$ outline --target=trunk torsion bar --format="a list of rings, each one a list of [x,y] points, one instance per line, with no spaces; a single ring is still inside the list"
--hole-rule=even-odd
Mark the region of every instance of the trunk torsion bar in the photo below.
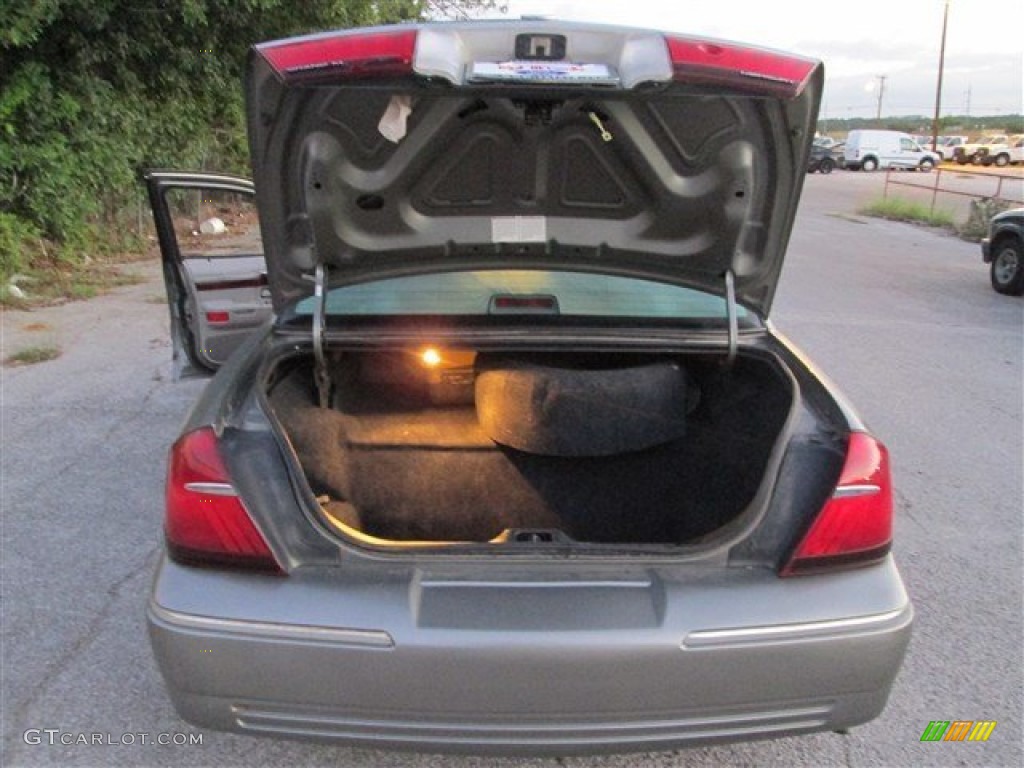
[[[738,328],[737,309],[735,291],[735,279],[731,269],[724,272],[725,281],[726,305],[728,328],[728,341],[727,364],[731,366],[736,359],[738,348]]]
[[[326,292],[327,268],[323,263],[316,264],[312,325],[312,339],[315,361],[314,376],[317,389],[320,408],[329,408],[331,383],[324,352],[324,332],[326,308]]]

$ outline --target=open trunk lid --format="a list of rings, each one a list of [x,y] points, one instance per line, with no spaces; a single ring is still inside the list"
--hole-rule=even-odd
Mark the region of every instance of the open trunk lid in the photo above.
[[[423,272],[496,268],[551,269],[625,275],[684,285],[725,297],[732,280],[737,302],[765,317],[769,311],[797,206],[823,82],[821,63],[771,51],[642,30],[548,21],[494,21],[357,29],[263,44],[252,49],[247,80],[249,134],[270,283],[277,310],[313,292],[316,267],[326,268],[329,286]]]

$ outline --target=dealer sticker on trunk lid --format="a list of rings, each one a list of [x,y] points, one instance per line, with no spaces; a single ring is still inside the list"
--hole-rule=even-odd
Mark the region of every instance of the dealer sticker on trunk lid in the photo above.
[[[467,79],[471,82],[504,81],[525,81],[543,83],[562,83],[567,82],[612,85],[619,85],[619,76],[608,66],[603,64],[585,63],[573,63],[562,61],[513,60],[504,62],[475,62],[471,64]]]

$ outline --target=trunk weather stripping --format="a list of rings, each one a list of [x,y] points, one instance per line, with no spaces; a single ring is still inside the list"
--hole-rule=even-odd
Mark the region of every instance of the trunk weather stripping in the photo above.
[[[738,348],[738,325],[734,275],[731,270],[726,270],[725,275],[726,306],[728,326],[728,343],[727,364],[731,366],[736,359]]]
[[[329,406],[331,383],[324,355],[324,329],[326,309],[326,295],[327,267],[322,263],[318,263],[315,272],[315,281],[312,323],[312,339],[314,351],[315,365],[314,373],[320,408],[325,408]]]

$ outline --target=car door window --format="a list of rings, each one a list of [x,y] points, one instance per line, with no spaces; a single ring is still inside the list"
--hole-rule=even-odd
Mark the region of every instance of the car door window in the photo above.
[[[262,256],[259,222],[253,194],[223,189],[177,187],[166,189],[164,193],[180,255],[183,260],[196,259],[217,260],[231,258]]]

